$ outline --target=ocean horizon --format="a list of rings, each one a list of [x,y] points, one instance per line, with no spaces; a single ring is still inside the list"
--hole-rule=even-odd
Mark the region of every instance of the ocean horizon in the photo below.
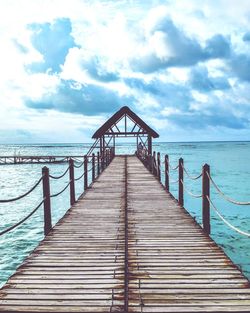
[[[202,165],[206,163],[210,165],[212,177],[226,195],[239,201],[250,201],[250,185],[249,181],[250,173],[250,141],[206,141],[162,142],[158,141],[153,143],[153,150],[160,152],[162,163],[165,153],[169,155],[170,162],[174,167],[181,156],[184,160],[184,166],[193,177],[201,172]],[[1,260],[0,271],[0,285],[4,284],[8,278],[22,262],[25,258],[38,244],[43,237],[43,210],[41,207],[32,217],[19,227],[7,234],[0,237],[1,250],[0,255]],[[211,236],[222,248],[225,252],[250,280],[250,243],[248,238],[234,231],[226,226],[211,208]],[[20,164],[18,165],[1,165],[0,184],[0,199],[5,199],[17,196],[29,190],[41,176],[42,164]],[[0,144],[0,156],[9,155],[71,155],[85,155],[92,143],[30,143],[28,144]],[[8,204],[0,203],[0,215],[1,219],[0,230],[7,228],[25,216],[42,200],[42,187],[35,189],[27,198]],[[227,202],[217,194],[215,189],[211,186],[211,197],[217,208],[226,219],[235,226],[250,233],[250,213],[249,206],[237,206]],[[67,191],[52,201],[52,219],[53,225],[62,217],[69,208],[69,194]],[[185,191],[184,196],[184,206],[187,211],[201,224],[201,199],[193,199]],[[135,153],[136,143],[117,141],[116,154],[131,154]],[[59,175],[63,173],[68,164],[48,164],[51,175]],[[201,181],[190,182],[185,176],[185,183],[193,193],[197,194],[201,193]],[[51,183],[51,191],[56,192],[66,185],[69,177],[64,177],[64,179]],[[83,179],[76,183],[76,194],[78,198],[83,191]],[[177,198],[178,185],[170,183],[170,192]],[[176,179],[176,172],[172,171],[170,176],[172,181]],[[75,172],[76,177],[81,175],[82,167]],[[164,183],[164,174],[162,169],[162,180]]]

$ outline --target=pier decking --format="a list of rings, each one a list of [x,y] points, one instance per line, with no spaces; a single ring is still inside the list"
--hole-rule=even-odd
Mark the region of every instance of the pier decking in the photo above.
[[[0,311],[9,312],[207,312],[250,311],[250,290],[248,281],[239,270],[193,219],[165,190],[158,180],[148,171],[136,156],[116,156],[111,163],[79,200],[57,224],[8,281],[0,292]]]

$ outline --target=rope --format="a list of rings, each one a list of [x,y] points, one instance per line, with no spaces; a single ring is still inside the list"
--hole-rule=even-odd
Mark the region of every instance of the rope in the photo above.
[[[170,169],[175,171],[176,170],[179,168],[179,163],[176,167],[172,167],[169,162],[169,167]]]
[[[186,184],[185,186],[183,180],[181,180],[182,183],[185,191],[191,196],[194,198],[201,198],[202,196],[202,194],[195,194],[189,190],[186,186]]]
[[[250,237],[250,233],[243,231],[238,228],[234,226],[224,218],[215,206],[211,199],[207,196],[207,198],[212,207],[221,220],[230,228],[239,233],[248,237]]]
[[[198,175],[197,176],[193,176],[189,174],[185,167],[182,165],[182,167],[188,178],[192,180],[196,180],[200,178],[201,176],[202,178],[202,172]]]
[[[78,165],[74,164],[74,168],[78,168],[83,167],[81,166],[85,163],[84,162],[83,160],[80,164],[81,165]]]
[[[177,170],[179,168],[179,164],[178,164],[174,167],[172,167],[168,159],[167,162],[168,164],[170,169],[173,170]],[[163,163],[165,164],[166,162],[164,159]]]
[[[250,202],[243,202],[237,201],[231,198],[224,194],[214,181],[208,172],[206,172],[207,175],[209,179],[210,180],[217,191],[219,195],[229,202],[230,202],[237,205],[250,205]]]
[[[0,203],[4,203],[11,202],[21,199],[28,195],[39,185],[43,178],[43,175],[34,186],[28,191],[22,195],[14,198],[8,199],[6,199],[0,200]]]
[[[169,182],[175,184],[173,183],[178,183],[179,181],[179,179],[175,180],[173,180],[169,179]]]
[[[72,159],[76,162],[78,163],[82,162],[80,159],[76,158],[73,157]]]
[[[92,167],[86,171],[88,171],[88,172],[92,171],[93,167]]]
[[[56,197],[63,193],[68,187],[70,184],[72,180],[69,181],[69,182],[61,191],[50,196],[51,198]]]
[[[0,236],[1,236],[6,233],[7,233],[12,230],[14,229],[23,223],[37,211],[44,202],[44,198],[35,209],[24,218],[22,220],[6,229],[0,232]]]
[[[49,175],[50,178],[55,179],[56,179],[56,180],[61,178],[64,177],[69,170],[69,166],[64,173],[62,175],[58,176]]]
[[[78,181],[79,180],[84,176],[85,172],[83,172],[83,174],[79,177],[74,179],[74,181]]]
[[[171,179],[168,171],[167,172],[169,178],[169,182],[172,183],[178,183],[179,181],[179,179],[175,180],[173,180]]]

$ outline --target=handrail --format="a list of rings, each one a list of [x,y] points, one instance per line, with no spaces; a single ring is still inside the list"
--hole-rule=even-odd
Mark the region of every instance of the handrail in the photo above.
[[[189,190],[184,183],[182,179],[181,181],[182,183],[185,191],[192,197],[195,198],[202,198],[202,194],[196,194]]]
[[[217,191],[219,195],[227,201],[237,205],[250,205],[250,201],[245,202],[237,201],[229,197],[223,193],[216,183],[214,181],[210,175],[211,174],[207,173],[206,174],[213,185]]]
[[[50,174],[49,177],[53,179],[57,179],[56,180],[61,178],[64,177],[69,170],[70,167],[68,167],[62,175],[58,176],[54,176]]]
[[[71,179],[68,183],[60,192],[50,195],[50,198],[56,197],[64,192],[69,186],[71,182]]]
[[[222,221],[229,227],[235,231],[239,233],[248,237],[250,237],[250,233],[243,231],[233,225],[224,218],[218,210],[211,199],[209,198],[211,197],[207,197],[207,198],[213,209]]]
[[[182,166],[182,167],[188,178],[192,180],[196,180],[202,177],[202,172],[198,175],[197,176],[193,176],[189,174],[189,173],[183,165]]]
[[[82,163],[81,161],[79,165],[74,164],[74,168],[78,168],[83,167],[81,166],[85,163],[84,162],[83,160]]]
[[[4,203],[13,202],[21,199],[25,197],[31,193],[32,191],[36,189],[36,188],[41,182],[43,178],[43,175],[32,188],[28,191],[20,196],[14,198],[8,199],[4,199],[0,200],[0,203]]]
[[[79,177],[78,178],[74,178],[74,181],[77,181],[81,179],[85,174],[85,172],[83,172],[83,174]]]
[[[178,164],[174,167],[173,168],[169,162],[168,165],[169,163],[169,168],[174,171],[178,169],[179,168],[179,164]]]
[[[6,233],[7,233],[22,224],[37,211],[44,202],[44,199],[43,199],[34,210],[27,215],[27,216],[17,223],[0,232],[0,236],[1,236]]]

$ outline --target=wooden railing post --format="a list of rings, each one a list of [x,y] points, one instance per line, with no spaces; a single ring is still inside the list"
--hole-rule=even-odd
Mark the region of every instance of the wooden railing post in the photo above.
[[[74,172],[74,163],[73,159],[70,158],[69,161],[69,170],[70,186],[70,204],[72,205],[76,202],[75,199],[75,189]]]
[[[104,159],[105,153],[106,152],[102,151],[101,156],[101,171],[105,170],[104,169]]]
[[[107,167],[110,163],[110,149],[108,149],[107,152]]]
[[[92,157],[92,182],[94,182],[95,178],[95,155],[93,152]]]
[[[168,155],[165,155],[165,187],[168,192],[169,190],[169,159]]]
[[[148,157],[148,167],[150,172],[152,173],[153,171],[153,165],[152,167],[153,163],[153,161],[152,163],[153,158],[151,154],[149,154]]]
[[[100,154],[98,150],[97,155],[97,174],[99,177],[100,173]]]
[[[179,199],[178,201],[180,206],[183,206],[184,205],[183,188],[183,168],[184,162],[182,158],[180,158],[179,161]]]
[[[51,215],[51,210],[50,191],[49,173],[49,169],[47,167],[43,167],[42,169],[43,181],[43,189],[44,207],[44,234],[45,236],[48,235],[48,234],[52,228]]]
[[[88,186],[88,158],[86,154],[84,157],[84,190],[87,190]]]
[[[206,163],[203,167],[202,172],[202,214],[203,226],[204,232],[208,235],[209,235],[211,230],[210,221],[210,204],[208,198],[209,200],[210,194],[210,181],[208,176],[210,173],[210,166],[207,164]]]
[[[153,151],[152,166],[152,171],[153,175],[156,175],[156,165],[155,167],[156,161],[156,153],[157,152]]]
[[[104,168],[108,167],[107,166],[107,149],[105,149],[104,152]]]
[[[160,152],[158,152],[157,155],[157,171],[158,179],[161,183],[161,163]]]

